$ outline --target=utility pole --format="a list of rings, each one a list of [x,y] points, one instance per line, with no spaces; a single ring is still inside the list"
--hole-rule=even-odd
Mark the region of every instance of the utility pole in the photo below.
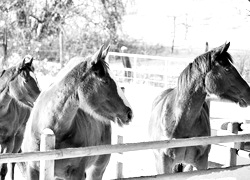
[[[63,67],[64,59],[63,61],[63,56],[64,46],[63,48],[64,45],[63,32],[62,28],[60,28],[59,37],[59,56],[61,67]]]
[[[173,38],[172,43],[171,52],[173,55],[174,51],[174,46],[175,38],[176,24],[176,16],[173,16]]]

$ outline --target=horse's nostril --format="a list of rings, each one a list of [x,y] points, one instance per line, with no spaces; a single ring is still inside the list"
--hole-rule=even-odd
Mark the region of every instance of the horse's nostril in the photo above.
[[[128,120],[131,120],[133,118],[133,114],[132,110],[129,110],[127,114]]]

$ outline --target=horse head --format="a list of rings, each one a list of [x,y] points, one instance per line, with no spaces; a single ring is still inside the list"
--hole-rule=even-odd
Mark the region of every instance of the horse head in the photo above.
[[[105,60],[109,50],[109,45],[105,50],[103,46],[92,56],[88,59],[87,63],[88,69],[82,82],[79,86],[78,91],[81,107],[95,118],[102,121],[106,121],[111,120],[117,122],[121,127],[123,124],[127,124],[132,120],[133,114],[129,104],[124,95],[121,89],[117,84]]]
[[[210,55],[210,70],[207,74],[205,78],[205,83],[206,89],[208,93],[212,93],[216,95],[221,98],[225,99],[238,103],[241,107],[245,107],[249,105],[250,105],[250,88],[246,81],[243,79],[235,67],[234,68],[232,57],[227,51],[230,45],[230,43],[225,43],[225,44],[212,50],[208,52],[209,57]]]
[[[33,104],[37,98],[40,93],[40,89],[38,85],[38,83],[36,77],[34,73],[34,68],[32,64],[33,60],[33,57],[26,56],[21,63],[20,62],[17,66],[20,72],[18,76],[12,81],[11,81],[9,89],[11,97],[12,97],[25,104],[31,107],[33,107]]]
[[[9,102],[9,98],[7,98],[9,93],[9,84],[20,74],[21,70],[19,66],[14,66],[7,69],[2,69],[0,73],[0,101],[2,105],[7,104],[5,103]]]

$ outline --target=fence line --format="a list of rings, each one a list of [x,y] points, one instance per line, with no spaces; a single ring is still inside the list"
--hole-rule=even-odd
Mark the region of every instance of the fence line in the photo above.
[[[232,167],[220,168],[215,168],[204,170],[186,172],[169,174],[160,174],[152,176],[143,176],[139,177],[123,178],[118,180],[150,180],[154,179],[161,180],[177,180],[175,179],[182,180],[199,180],[203,179],[210,180],[230,178],[235,179],[247,180],[249,179],[250,169],[250,164],[246,164],[248,165],[241,165]]]
[[[241,135],[218,136],[208,137],[199,137],[182,139],[168,140],[158,141],[146,142],[132,143],[112,145],[107,145],[95,146],[80,148],[72,148],[60,149],[42,152],[37,152],[15,153],[13,154],[9,153],[0,155],[0,163],[19,162],[31,161],[50,160],[56,160],[60,159],[73,158],[87,156],[99,155],[115,153],[119,153],[131,151],[143,150],[154,149],[169,148],[182,147],[214,144],[232,142],[245,142],[250,141],[250,134],[243,134]]]

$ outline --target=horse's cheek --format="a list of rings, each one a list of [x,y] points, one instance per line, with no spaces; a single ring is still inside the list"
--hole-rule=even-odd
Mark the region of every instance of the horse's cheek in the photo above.
[[[215,74],[217,75],[210,73],[209,72],[205,78],[205,88],[207,92],[211,94],[215,94],[216,91],[216,95],[218,95],[222,93],[223,91],[222,87],[224,87],[225,82],[222,81],[220,75],[221,74]]]

